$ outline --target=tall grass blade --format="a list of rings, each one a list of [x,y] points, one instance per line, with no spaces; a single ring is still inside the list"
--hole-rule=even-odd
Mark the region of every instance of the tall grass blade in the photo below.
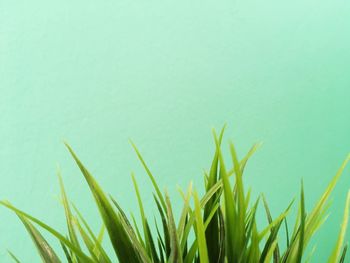
[[[208,252],[206,240],[205,232],[202,215],[201,214],[201,209],[198,195],[196,191],[195,190],[193,194],[194,200],[195,209],[196,225],[196,238],[198,245],[199,254],[200,262],[203,263],[209,263]]]
[[[95,180],[90,173],[84,166],[78,158],[70,146],[67,143],[66,145],[69,151],[80,169],[86,180],[95,199],[98,208],[107,230],[113,247],[116,254],[120,262],[124,262],[137,263],[141,262],[141,256],[134,246],[130,239],[130,238],[123,225],[120,216],[117,215],[101,188]]]

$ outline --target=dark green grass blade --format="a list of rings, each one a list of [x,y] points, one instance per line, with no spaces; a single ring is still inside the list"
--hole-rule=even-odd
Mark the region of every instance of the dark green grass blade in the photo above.
[[[149,237],[149,241],[148,239],[150,250],[151,250],[151,254],[153,261],[153,262],[158,263],[160,262],[160,259],[157,252],[154,240],[152,236],[150,228],[148,223],[146,220],[146,228],[147,234]]]
[[[339,263],[341,263],[345,262],[346,253],[347,253],[348,244],[346,244],[343,249],[341,257],[339,261]]]
[[[159,215],[160,213],[162,223],[164,240],[165,251],[165,257],[168,259],[170,256],[171,249],[170,240],[170,236],[168,224],[168,220],[163,210],[159,201],[155,195],[153,195],[155,201],[158,209]],[[162,240],[163,242],[163,239],[161,239]]]
[[[287,218],[286,218],[282,221],[284,221],[285,228],[286,238],[286,246],[289,247],[290,245],[290,241],[289,234],[288,225]]]
[[[225,260],[225,227],[224,216],[220,207],[218,208],[219,212],[219,238],[220,236],[219,243],[219,252],[218,257],[216,262],[219,263],[223,263]]]
[[[210,262],[215,262],[219,258],[220,248],[220,244],[219,217],[218,212],[212,219],[208,227],[205,232],[206,240],[206,245],[208,249],[208,254]],[[207,193],[217,182],[218,176],[218,151],[216,148],[215,152],[210,169],[208,181],[206,185],[206,189]],[[204,209],[204,220],[206,220],[212,208],[215,204],[216,196],[217,198],[218,192],[211,197],[211,198],[205,206]],[[225,128],[225,125],[221,130],[218,141],[219,147],[221,144]]]
[[[158,237],[157,241],[158,245],[158,248],[160,260],[161,263],[165,263],[164,250],[164,246],[162,246],[161,242]]]
[[[117,208],[120,214],[118,216],[123,228],[129,236],[135,250],[140,255],[140,259],[144,262],[151,262],[151,260],[147,253],[143,244],[139,241],[138,236],[135,232],[130,222],[124,212],[115,200],[110,196],[111,199],[113,203]]]
[[[104,193],[101,188],[89,172],[84,166],[73,151],[71,147],[67,143],[66,145],[69,151],[80,169],[86,180],[94,197],[103,221],[105,225],[115,252],[120,262],[124,262],[137,263],[141,262],[141,255],[136,251],[134,246],[129,237],[127,232],[124,227],[119,216],[117,215],[107,197]]]
[[[70,254],[66,246],[61,242],[60,243],[66,257],[68,263],[72,263],[73,262]]]

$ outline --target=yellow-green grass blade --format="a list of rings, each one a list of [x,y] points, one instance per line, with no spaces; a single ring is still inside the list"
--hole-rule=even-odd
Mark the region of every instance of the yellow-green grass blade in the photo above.
[[[201,209],[198,195],[196,191],[193,192],[193,193],[195,209],[196,235],[197,245],[198,243],[199,258],[201,263],[209,263],[208,253],[206,239],[205,232],[202,215],[201,214]]]
[[[250,149],[248,152],[240,162],[240,165],[242,173],[243,173],[244,169],[245,169],[246,165],[249,160],[262,145],[262,144],[260,141],[259,143],[255,143]]]
[[[214,136],[218,152],[218,156],[220,164],[220,177],[223,183],[224,198],[225,208],[225,214],[226,222],[225,220],[226,238],[226,246],[227,258],[228,262],[236,262],[239,258],[240,251],[237,251],[235,245],[237,239],[235,225],[236,227],[236,213],[235,208],[236,206],[233,197],[233,195],[228,177],[225,166],[220,147],[216,133],[214,132]]]
[[[131,213],[131,217],[133,222],[134,228],[134,232],[135,232],[137,236],[139,241],[144,248],[146,247],[146,246],[143,239],[140,231],[138,226],[134,215],[132,214],[134,213]]]
[[[73,218],[69,204],[66,192],[64,186],[61,174],[59,168],[57,171],[57,176],[58,176],[61,194],[61,198],[63,205],[65,213],[66,220],[68,231],[70,241],[78,248],[80,248],[80,245],[76,234],[75,231],[73,223]],[[79,262],[81,261],[77,258],[76,261]]]
[[[111,243],[118,258],[120,262],[125,262],[138,263],[142,261],[141,256],[135,248],[123,224],[121,219],[114,210],[106,195],[93,177],[90,173],[81,162],[72,149],[67,143],[66,145],[69,151],[80,169],[86,180],[94,197],[97,206],[110,238]]]
[[[271,214],[267,201],[265,195],[262,195],[263,202],[267,218],[269,224],[271,224],[273,220]],[[273,262],[276,263],[280,262],[280,253],[278,243],[274,252],[273,258]],[[275,239],[277,238],[278,229],[277,232],[274,226],[271,230],[271,235],[270,233],[271,238],[274,234],[275,236],[274,240]],[[282,225],[282,222],[281,223]]]
[[[198,247],[198,238],[196,238],[193,242],[190,248],[190,249],[185,257],[184,263],[185,262],[193,262],[195,258]],[[221,211],[219,209],[220,206],[218,202],[212,209],[210,213],[204,223],[204,230],[206,230],[213,217],[216,213],[217,211]],[[218,258],[214,261],[217,262],[222,262],[220,258],[224,256],[220,254],[223,251],[221,250],[220,250]],[[197,231],[196,224],[193,224],[196,222],[194,222],[191,224],[195,226],[194,227],[195,232]],[[193,219],[196,220],[196,214],[194,210],[194,215]],[[222,239],[224,236],[224,234],[222,232],[220,236]],[[222,245],[224,245],[224,239],[223,242],[219,243]],[[223,246],[219,247],[222,249],[224,247]],[[224,223],[225,222],[222,222],[222,226]],[[199,202],[199,206],[200,208],[200,204]],[[221,230],[220,228],[219,231]],[[209,261],[210,263],[210,258]]]
[[[93,259],[97,262],[105,263],[106,261],[102,258],[104,257],[100,257],[101,255],[95,249],[95,245],[93,241],[89,236],[88,234],[83,228],[77,219],[75,219],[75,225],[76,225],[81,236],[85,244],[85,245]]]
[[[293,199],[285,210],[284,212],[283,212],[275,219],[266,227],[260,232],[259,233],[258,237],[259,241],[260,242],[266,235],[268,233],[272,230],[271,229],[280,224],[286,217],[290,211],[291,208],[293,203],[294,203],[294,201]]]
[[[304,245],[305,226],[305,220],[306,216],[305,207],[304,193],[303,186],[303,182],[301,182],[301,193],[300,202],[301,212],[300,219],[301,217],[300,226],[300,234],[298,240],[298,250],[296,260],[297,263],[301,263],[303,253]]]
[[[234,145],[231,141],[230,144],[230,149],[231,157],[233,162],[235,173],[235,178],[236,192],[235,190],[234,194],[236,197],[236,202],[238,217],[237,215],[236,230],[236,240],[237,238],[236,245],[236,249],[243,252],[243,246],[245,242],[245,223],[246,209],[244,191],[243,183],[242,178],[242,174],[240,166]],[[243,255],[243,253],[240,254]]]
[[[255,143],[249,150],[247,153],[240,162],[240,164],[241,170],[243,174],[243,170],[244,171],[247,164],[250,159],[255,153],[262,145],[262,143]],[[234,167],[227,172],[227,173],[229,177],[233,175],[235,173],[235,169]]]
[[[252,233],[250,245],[247,252],[247,262],[252,263],[259,262],[260,258],[259,240],[259,236],[255,220],[253,223],[252,229]]]
[[[102,243],[105,231],[106,227],[105,229],[105,225],[102,225],[100,229],[100,231],[97,237],[97,240],[100,245]]]
[[[316,246],[313,246],[312,250],[309,252],[305,259],[304,263],[309,263],[310,262],[313,255],[316,250]]]
[[[207,191],[208,190],[217,182],[218,168],[218,152],[216,148],[215,152],[210,169],[210,170],[208,178],[208,182],[206,186]],[[218,140],[219,147],[221,144],[226,125],[222,128]]]
[[[149,256],[151,256],[150,238],[149,234],[147,230],[147,225],[146,227],[147,222],[145,214],[141,197],[139,190],[134,174],[132,174],[132,179],[138,202],[139,209],[141,217],[142,224],[143,228],[145,245],[146,246],[146,250]]]
[[[135,144],[130,140],[130,142],[137,155],[150,179],[156,192],[158,198],[165,212],[167,209],[167,207],[163,196],[155,179],[147,165],[139,151]]]
[[[189,210],[189,205],[190,199],[192,192],[192,182],[191,182],[188,187],[186,195],[179,189],[179,191],[182,196],[184,200],[183,208],[181,214],[177,229],[177,233],[180,240],[181,240],[180,243],[182,243],[183,235],[185,227],[187,222]],[[187,236],[185,240],[186,242],[187,238]]]
[[[306,221],[306,228],[305,235],[306,241],[313,233],[308,229],[312,229],[312,227],[315,221],[315,218],[317,218],[329,197],[339,179],[345,168],[347,164],[350,160],[350,154],[349,154],[342,164],[341,166],[327,187],[325,191],[316,205],[308,217]]]
[[[15,212],[15,213],[23,218],[27,219],[32,222],[33,222],[50,233],[54,236],[73,252],[82,260],[84,260],[84,262],[90,263],[94,262],[91,258],[86,255],[83,251],[75,246],[70,241],[57,231],[49,226],[38,219],[20,210],[13,206],[9,203],[4,201],[0,201],[0,204],[6,207]]]
[[[343,220],[341,226],[341,227],[337,241],[332,253],[328,261],[330,263],[335,263],[339,262],[338,259],[340,258],[344,241],[347,227],[349,218],[350,195],[350,191],[348,191],[346,202],[344,210]]]
[[[189,206],[189,218],[187,224],[186,224],[184,229],[182,238],[181,243],[181,248],[184,249],[184,247],[188,238],[188,236],[193,225],[195,218],[194,210],[193,212]],[[212,196],[220,189],[220,185],[218,184],[216,184],[201,198],[200,203],[201,208],[203,209]],[[220,194],[215,198],[219,200],[220,196]],[[215,204],[217,204],[220,202],[216,201],[215,200]]]
[[[80,212],[73,203],[72,206],[79,219],[82,223],[85,228],[94,242],[95,244],[95,249],[93,250],[97,250],[102,258],[104,259],[102,260],[108,263],[111,263],[111,261],[108,256],[101,244],[105,227],[104,224],[101,228],[101,230],[98,237],[97,238],[88,224],[85,219]]]
[[[308,243],[311,238],[321,225],[324,221],[324,215],[327,208],[327,202],[331,193],[334,189],[347,164],[350,160],[350,153],[340,167],[337,172],[328,185],[326,189],[319,200],[314,207],[311,212],[306,218],[305,222],[304,239],[304,247],[306,247]],[[298,251],[298,246],[295,242],[290,245],[288,251],[287,258],[287,262],[293,262],[290,260],[296,259]],[[296,237],[296,234],[292,236]]]
[[[158,211],[160,215],[162,223],[164,240],[165,253],[165,257],[168,258],[170,257],[171,249],[170,240],[170,236],[168,224],[168,220],[166,214],[165,216],[166,211],[164,212],[160,203],[160,202],[156,196],[156,195],[153,194],[154,199],[157,206]],[[161,239],[160,235],[159,236]]]

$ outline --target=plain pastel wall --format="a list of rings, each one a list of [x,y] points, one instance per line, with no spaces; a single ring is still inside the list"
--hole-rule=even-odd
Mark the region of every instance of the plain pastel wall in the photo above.
[[[308,209],[315,202],[350,150],[350,2],[343,0],[307,0],[285,1],[233,0],[201,1],[197,0],[75,1],[24,1],[0,0],[0,199],[5,199],[63,231],[65,227],[64,215],[58,199],[59,190],[56,175],[56,165],[60,165],[69,196],[97,230],[100,224],[92,198],[82,177],[61,141],[67,140],[106,190],[114,195],[127,211],[136,210],[136,204],[129,172],[135,171],[147,209],[152,211],[151,186],[128,142],[131,137],[140,149],[162,187],[169,189],[173,200],[181,201],[176,192],[176,183],[185,188],[189,180],[194,180],[196,188],[202,187],[202,169],[208,169],[214,147],[211,135],[211,127],[219,128],[226,122],[228,126],[225,143],[229,137],[234,140],[242,157],[252,143],[263,140],[264,145],[252,160],[247,171],[246,184],[253,188],[254,193],[265,192],[275,217],[294,196],[298,196],[301,177],[304,181]],[[38,262],[39,258],[24,228],[14,214],[0,207],[0,262],[11,262],[5,249],[9,249],[25,262]],[[339,230],[346,193],[350,186],[350,169],[347,169],[335,191],[330,218],[316,237],[317,248],[312,262],[324,262],[331,250]]]

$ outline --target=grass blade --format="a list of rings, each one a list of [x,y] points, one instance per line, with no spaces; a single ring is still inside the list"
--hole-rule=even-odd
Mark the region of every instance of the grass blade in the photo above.
[[[348,191],[347,195],[346,202],[344,210],[343,220],[341,226],[341,227],[337,241],[332,253],[328,261],[330,263],[336,263],[338,262],[338,258],[341,256],[341,252],[345,236],[349,218],[350,195],[350,191]]]
[[[95,180],[90,173],[84,166],[78,158],[70,146],[67,143],[66,146],[80,169],[86,180],[88,184],[96,202],[99,211],[105,225],[115,252],[120,262],[128,262],[137,263],[141,262],[141,257],[139,253],[135,250],[133,243],[132,243],[128,234],[123,225],[121,218],[117,215],[109,201],[107,197],[104,193],[101,188]]]
[[[203,223],[203,219],[201,213],[201,209],[198,195],[196,191],[195,190],[193,194],[195,207],[196,228],[196,238],[198,246],[200,262],[203,263],[209,263],[208,252],[206,240],[205,231]]]

